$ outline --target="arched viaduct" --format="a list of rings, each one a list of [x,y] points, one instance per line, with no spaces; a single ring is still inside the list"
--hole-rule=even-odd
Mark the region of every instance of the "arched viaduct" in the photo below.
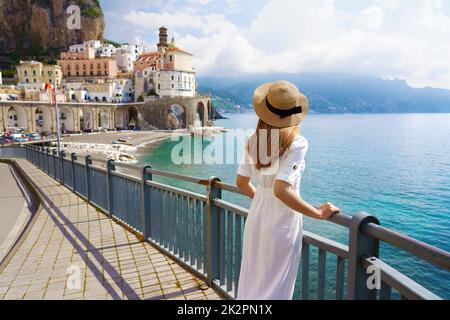
[[[188,129],[212,125],[210,120],[211,110],[211,101],[209,97],[193,99],[168,99],[154,100],[141,103],[116,104],[104,103],[62,103],[58,104],[59,110],[60,128],[63,133],[95,132],[105,130],[115,130],[136,129],[145,130],[155,127],[159,129]],[[16,132],[18,128],[28,132],[35,132],[45,134],[56,133],[56,114],[55,107],[43,102],[21,101],[0,101],[0,131],[7,132]]]

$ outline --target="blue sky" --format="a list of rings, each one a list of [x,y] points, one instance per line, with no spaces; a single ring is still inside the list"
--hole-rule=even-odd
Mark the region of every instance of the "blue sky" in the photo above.
[[[106,37],[114,41],[143,43],[153,48],[157,40],[157,30],[160,25],[168,26],[170,35],[174,35],[177,45],[195,54],[197,73],[203,76],[209,75],[224,76],[251,73],[288,72],[336,72],[365,74],[390,79],[397,78],[406,79],[410,85],[450,88],[450,1],[438,0],[189,0],[184,1],[170,0],[130,0],[126,1],[100,0],[105,14],[107,27]]]

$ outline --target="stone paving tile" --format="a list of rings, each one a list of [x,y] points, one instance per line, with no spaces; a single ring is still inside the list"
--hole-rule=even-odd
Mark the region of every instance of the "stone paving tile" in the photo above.
[[[200,286],[204,283],[149,244],[140,242],[135,235],[126,230],[88,204],[82,199],[74,194],[25,160],[16,160],[43,193],[45,204],[44,209],[39,213],[24,240],[14,255],[0,273],[0,300],[14,300],[18,299],[33,300],[69,300],[168,299],[172,300],[199,299],[222,299],[212,288],[202,292]]]

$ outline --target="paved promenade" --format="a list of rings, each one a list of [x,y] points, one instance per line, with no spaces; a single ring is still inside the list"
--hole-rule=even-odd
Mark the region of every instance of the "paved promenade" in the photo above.
[[[8,164],[0,163],[0,200],[1,204],[0,213],[0,246],[6,241],[10,233],[14,227],[22,211],[27,209],[25,199],[12,173]]]
[[[198,287],[204,283],[182,268],[175,262],[148,244],[140,242],[136,236],[111,220],[64,187],[25,160],[16,160],[20,167],[26,171],[31,179],[40,190],[44,199],[43,210],[37,213],[32,226],[24,237],[23,242],[9,261],[0,266],[0,299],[52,299],[100,300],[112,299],[221,299],[212,289],[202,290]]]

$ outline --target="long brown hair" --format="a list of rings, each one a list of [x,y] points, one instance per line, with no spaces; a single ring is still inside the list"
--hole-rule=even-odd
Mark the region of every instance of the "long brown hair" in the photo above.
[[[251,137],[249,141],[248,146],[249,153],[251,153],[250,144],[256,143],[256,158],[255,165],[257,170],[260,170],[262,168],[269,168],[272,164],[272,160],[267,163],[262,163],[260,156],[260,139],[263,138],[262,140],[267,143],[266,149],[268,157],[274,160],[283,156],[285,152],[289,149],[297,135],[300,127],[296,126],[284,128],[277,128],[270,125],[266,123],[260,119],[257,126],[255,134]],[[279,154],[275,155],[272,155],[272,130],[278,130],[278,135],[279,147],[278,145]]]

